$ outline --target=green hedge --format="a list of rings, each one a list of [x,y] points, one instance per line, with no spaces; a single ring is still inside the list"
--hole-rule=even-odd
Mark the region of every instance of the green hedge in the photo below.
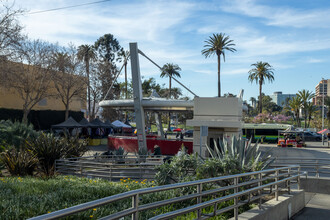
[[[33,110],[29,113],[28,117],[29,123],[32,123],[35,129],[38,130],[46,130],[50,129],[52,124],[53,125],[58,124],[64,121],[65,117],[65,111],[42,110],[39,111],[35,110]],[[23,111],[21,110],[12,109],[0,108],[0,120],[4,120],[21,121],[23,116]],[[84,116],[84,112],[70,111],[68,115],[72,117],[79,122]]]

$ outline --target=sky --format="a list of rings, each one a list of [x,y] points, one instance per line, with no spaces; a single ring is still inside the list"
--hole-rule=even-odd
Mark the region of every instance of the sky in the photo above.
[[[206,40],[214,33],[224,33],[234,40],[236,52],[225,51],[226,60],[221,62],[221,82],[222,94],[226,93],[239,94],[240,89],[244,89],[244,100],[248,100],[252,97],[258,97],[259,87],[256,83],[251,84],[248,80],[248,71],[252,69],[251,64],[261,61],[269,63],[274,69],[275,82],[271,83],[266,82],[262,89],[265,94],[270,95],[277,91],[281,91],[285,94],[294,94],[299,90],[306,89],[315,92],[315,87],[322,78],[330,79],[330,1],[326,0],[214,0],[184,1],[166,0],[162,1],[154,0],[115,0],[77,7],[41,13],[32,13],[39,11],[93,2],[98,0],[15,0],[15,7],[26,9],[29,13],[20,18],[21,24],[25,27],[24,31],[31,39],[40,39],[65,46],[72,43],[78,46],[82,44],[93,44],[97,39],[105,34],[110,33],[117,39],[122,47],[128,50],[130,42],[137,42],[139,49],[161,66],[167,63],[177,64],[182,68],[180,81],[200,97],[217,97],[217,61],[216,56],[206,58],[201,53]],[[168,79],[159,77],[160,73],[159,69],[144,58],[140,56],[140,72],[145,78],[154,77],[157,83],[168,85]],[[188,91],[181,87],[183,95],[193,97]],[[172,86],[180,87],[175,81]],[[118,79],[123,82],[123,75]]]

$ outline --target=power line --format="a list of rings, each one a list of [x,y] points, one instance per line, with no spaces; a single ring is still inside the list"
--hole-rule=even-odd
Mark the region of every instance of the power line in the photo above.
[[[112,0],[102,0],[104,1],[99,1],[87,3],[76,5],[69,6],[57,8],[45,10],[32,12],[28,13],[29,14],[35,14],[47,12],[61,10],[65,9],[78,7],[88,5],[101,3],[110,1]]]

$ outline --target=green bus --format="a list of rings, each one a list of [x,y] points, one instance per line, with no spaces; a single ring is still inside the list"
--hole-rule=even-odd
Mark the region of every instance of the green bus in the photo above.
[[[259,124],[248,123],[244,123],[243,126],[242,131],[243,137],[247,139],[251,139],[252,137],[252,142],[254,142],[258,141],[261,143],[277,143],[278,139],[279,131],[282,131],[292,127],[292,125],[284,124],[269,124],[265,123]]]

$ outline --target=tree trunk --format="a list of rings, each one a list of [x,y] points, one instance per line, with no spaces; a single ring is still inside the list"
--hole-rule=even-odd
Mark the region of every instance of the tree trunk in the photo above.
[[[90,92],[90,83],[89,68],[89,61],[87,60],[85,60],[86,64],[86,71],[88,83],[87,82],[88,96],[87,94],[88,98],[87,96],[88,100],[88,118],[90,122],[91,120],[91,116],[90,118],[91,111],[91,107]]]
[[[125,65],[125,99],[128,99],[128,90],[127,75],[127,62]],[[127,111],[125,111],[125,123],[127,120]]]
[[[220,61],[221,63],[220,55],[217,56],[218,60],[218,97],[221,97],[221,91],[220,76]]]
[[[66,104],[65,107],[65,121],[68,119],[69,115],[69,104]]]
[[[23,114],[22,123],[27,124],[28,124],[28,118],[27,118],[30,111],[31,110],[29,110],[25,108],[23,108]]]
[[[259,113],[262,113],[262,82],[259,82]]]
[[[168,116],[168,120],[169,118],[168,123],[168,131],[170,131],[171,122],[170,124],[171,120],[171,114],[169,111]],[[171,99],[171,78],[169,75],[169,99]]]
[[[128,90],[127,75],[127,62],[125,65],[125,99],[129,98],[128,97]]]

